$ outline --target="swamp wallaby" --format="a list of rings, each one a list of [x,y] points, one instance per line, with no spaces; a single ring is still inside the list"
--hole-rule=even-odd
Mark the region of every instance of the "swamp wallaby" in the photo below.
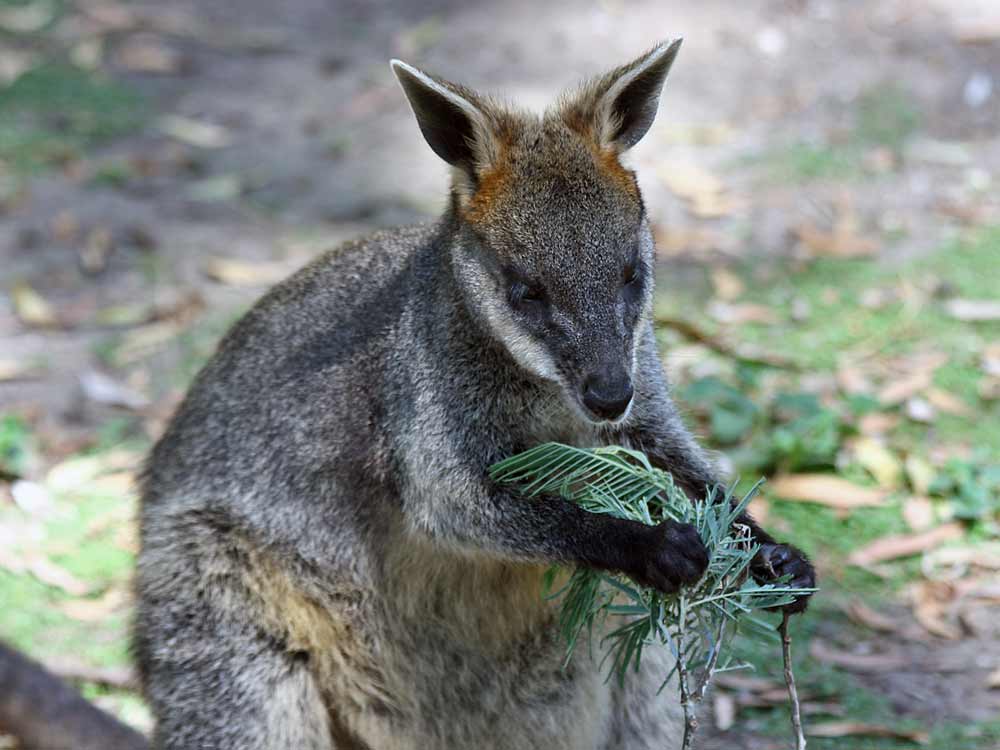
[[[677,708],[669,690],[653,699],[667,669],[652,658],[620,688],[581,647],[564,669],[565,646],[553,625],[558,606],[541,595],[543,573],[553,562],[623,571],[639,581],[668,591],[699,576],[708,560],[692,527],[668,523],[655,527],[589,514],[560,498],[528,499],[488,481],[490,464],[546,440],[582,445],[625,444],[642,450],[696,497],[716,481],[712,467],[680,420],[668,392],[651,324],[654,246],[637,183],[618,158],[641,139],[653,122],[663,82],[680,46],[675,40],[587,84],[541,116],[523,113],[394,60],[392,64],[428,145],[452,168],[451,200],[438,223],[377,233],[324,255],[266,295],[224,338],[153,451],[144,476],[135,646],[146,694],[157,720],[153,746],[174,750],[259,749],[479,750],[665,748],[678,744]],[[797,586],[813,585],[812,567],[795,548],[779,544],[753,525],[762,548],[760,569],[790,575]]]

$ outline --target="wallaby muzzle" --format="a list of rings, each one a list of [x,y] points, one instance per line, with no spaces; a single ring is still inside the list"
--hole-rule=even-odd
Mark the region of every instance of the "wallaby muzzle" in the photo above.
[[[598,419],[610,421],[616,420],[626,412],[633,398],[634,390],[630,375],[621,367],[603,367],[585,378],[581,387],[583,405]]]

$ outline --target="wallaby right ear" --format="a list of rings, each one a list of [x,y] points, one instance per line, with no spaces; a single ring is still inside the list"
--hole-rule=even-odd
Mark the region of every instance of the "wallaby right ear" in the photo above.
[[[453,84],[438,80],[398,59],[393,59],[390,64],[408,99],[424,138],[433,151],[447,163],[466,172],[474,180],[476,169],[484,161],[486,141],[489,137],[487,120],[474,95]]]

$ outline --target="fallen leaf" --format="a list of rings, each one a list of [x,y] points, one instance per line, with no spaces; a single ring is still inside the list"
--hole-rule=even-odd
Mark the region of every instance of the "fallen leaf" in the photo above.
[[[934,372],[923,370],[915,372],[908,376],[890,383],[883,387],[878,394],[879,401],[886,406],[895,406],[900,404],[931,386]]]
[[[882,444],[872,438],[864,437],[855,443],[853,452],[858,463],[871,474],[880,487],[891,490],[896,489],[901,485],[903,474],[903,466],[895,454]]]
[[[983,350],[981,361],[982,369],[987,376],[1000,377],[1000,341],[989,345]]]
[[[268,286],[282,280],[290,273],[290,269],[282,264],[270,262],[258,262],[236,259],[217,257],[211,257],[205,263],[204,272],[211,278],[222,283],[235,286]]]
[[[198,147],[209,149],[221,148],[230,145],[232,141],[229,131],[222,126],[177,115],[166,115],[159,118],[158,125],[161,132],[181,142]]]
[[[932,635],[949,640],[959,640],[963,634],[961,627],[955,622],[951,621],[948,616],[955,599],[955,589],[945,582],[931,581],[922,581],[915,585],[911,590],[914,617],[925,630]]]
[[[175,74],[181,70],[183,60],[181,55],[174,49],[169,46],[160,38],[154,35],[140,34],[128,38],[117,51],[116,58],[118,64],[127,70],[134,72],[160,74]]]
[[[912,731],[881,725],[847,721],[830,721],[832,722],[814,723],[805,728],[805,734],[809,736],[831,738],[854,736],[865,736],[884,737],[921,744],[927,744],[930,740],[929,734],[924,731]]]
[[[223,174],[206,178],[190,185],[187,191],[188,196],[193,200],[201,202],[216,202],[232,200],[239,197],[244,191],[243,179],[237,174]]]
[[[983,44],[993,42],[1000,38],[1000,15],[981,12],[953,18],[951,31],[954,38],[962,44]],[[984,2],[979,5],[981,11],[987,11],[988,5]]]
[[[36,361],[5,359],[0,359],[0,382],[37,379],[44,375],[46,368]]]
[[[879,249],[879,245],[876,241],[856,235],[853,230],[835,226],[830,232],[822,230],[812,223],[804,223],[795,227],[794,231],[799,240],[814,254],[844,258],[862,257],[876,255]]]
[[[741,278],[729,269],[723,266],[717,266],[712,269],[711,274],[711,279],[716,297],[726,302],[731,302],[738,298],[743,294],[745,287]]]
[[[85,397],[89,400],[103,405],[117,407],[135,411],[148,407],[149,401],[146,397],[106,374],[93,370],[82,373],[79,377],[79,382]]]
[[[864,394],[872,393],[873,388],[871,382],[864,372],[859,368],[848,365],[843,365],[836,370],[836,379],[838,386],[842,392],[849,395]]]
[[[9,548],[0,548],[0,566],[15,574],[29,574],[42,583],[60,589],[73,596],[81,597],[90,592],[90,585],[80,580],[63,568],[39,553],[22,550],[16,551]]]
[[[63,602],[58,606],[62,613],[76,620],[83,622],[102,622],[121,609],[129,602],[129,596],[127,590],[119,587],[112,587],[99,598],[81,598]]]
[[[687,253],[702,255],[712,252],[729,250],[732,245],[732,240],[728,235],[708,227],[667,226],[658,224],[653,231],[658,252],[671,256]]]
[[[60,324],[57,315],[49,302],[25,282],[16,282],[12,290],[12,298],[15,311],[19,319],[27,326],[39,328],[57,328]]]
[[[766,526],[770,511],[770,502],[758,495],[750,501],[747,507],[747,512],[757,521],[759,525]]]
[[[864,627],[880,632],[888,633],[895,632],[898,628],[898,624],[891,618],[873,609],[860,600],[854,599],[846,605],[845,612],[852,621]]]
[[[952,393],[936,387],[931,387],[925,391],[924,395],[927,400],[933,407],[939,411],[956,416],[965,417],[969,417],[974,414],[973,410],[963,401]]]
[[[861,417],[858,421],[858,429],[861,434],[871,436],[879,436],[884,435],[897,427],[900,422],[900,416],[893,414],[888,414],[880,412],[871,412]]]
[[[851,553],[847,560],[849,564],[863,567],[876,563],[914,555],[932,549],[945,543],[962,537],[964,533],[964,526],[957,522],[951,522],[930,530],[916,534],[890,535],[877,540]]]
[[[114,248],[112,232],[104,227],[98,227],[91,230],[88,234],[79,255],[82,268],[88,273],[95,274],[103,270],[106,266],[109,257]]]
[[[720,690],[713,692],[713,712],[716,728],[720,731],[726,731],[732,727],[735,721],[736,707],[736,703],[733,696]]]
[[[981,399],[988,401],[1000,400],[1000,377],[994,376],[987,376],[979,380],[977,387],[977,393]]]
[[[1000,689],[1000,668],[997,668],[988,675],[984,684],[987,689]]]
[[[899,655],[883,653],[857,653],[838,649],[831,646],[820,638],[814,638],[810,643],[809,652],[812,657],[818,661],[840,667],[855,672],[885,672],[898,669],[906,664],[906,660]]]
[[[979,322],[1000,320],[1000,300],[986,300],[952,299],[945,302],[945,312],[955,319],[966,322]]]
[[[769,325],[778,322],[778,318],[772,309],[765,305],[749,303],[734,304],[716,300],[708,304],[707,313],[718,322],[728,325],[750,323]]]
[[[910,485],[917,494],[923,496],[929,493],[930,487],[936,477],[936,472],[932,466],[925,460],[916,454],[910,454],[905,461],[904,465],[907,477]]]
[[[689,211],[695,216],[701,218],[717,218],[731,214],[740,206],[740,201],[726,194],[724,184],[719,178],[695,164],[675,163],[659,171],[660,176],[671,192],[688,203]]]
[[[920,495],[907,498],[904,502],[902,508],[902,517],[911,529],[918,532],[931,528],[936,520],[936,516],[933,503],[928,497]]]
[[[27,52],[6,48],[0,49],[0,85],[7,85],[11,83],[21,76],[21,74],[32,68],[36,63],[36,59],[35,55]]]
[[[136,362],[147,357],[161,349],[185,330],[185,326],[173,320],[168,320],[155,323],[135,329],[126,334],[114,351],[112,357],[114,365],[119,367]]]
[[[863,487],[836,476],[827,474],[795,474],[778,476],[771,480],[768,485],[772,493],[784,499],[818,503],[833,508],[848,510],[861,507],[875,507],[883,505],[889,493],[883,489]]]

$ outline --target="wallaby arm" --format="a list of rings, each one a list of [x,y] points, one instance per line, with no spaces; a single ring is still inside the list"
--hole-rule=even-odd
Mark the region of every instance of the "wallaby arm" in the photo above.
[[[644,452],[654,466],[671,473],[678,485],[694,500],[704,498],[707,489],[721,482],[705,453],[683,422],[669,394],[669,388],[660,363],[651,327],[645,333],[639,345],[635,404],[623,434],[624,442]],[[749,526],[754,539],[761,544],[774,544],[775,540],[757,524],[749,514],[744,514],[738,521]]]

